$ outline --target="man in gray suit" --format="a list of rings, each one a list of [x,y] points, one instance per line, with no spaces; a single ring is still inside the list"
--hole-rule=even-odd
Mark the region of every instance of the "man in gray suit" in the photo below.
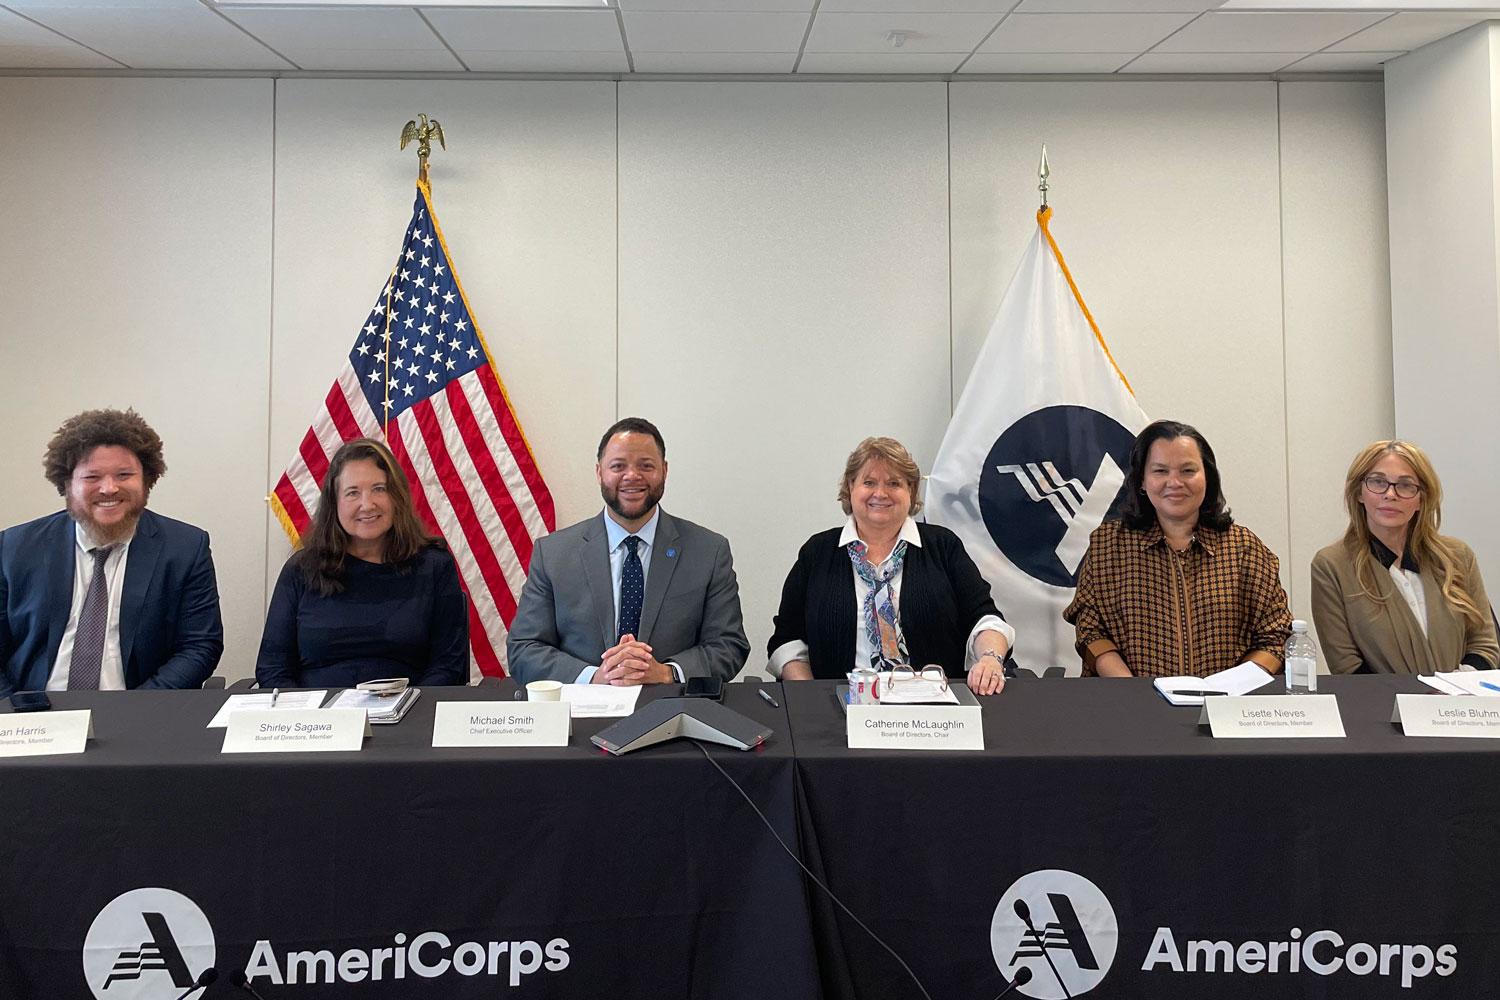
[[[533,551],[528,575],[507,641],[510,674],[521,684],[536,680],[623,685],[678,682],[697,675],[732,679],[749,656],[729,544],[722,536],[659,509],[668,470],[662,436],[654,425],[641,418],[624,418],[603,434],[597,454],[596,475],[606,507],[602,514],[541,538]]]

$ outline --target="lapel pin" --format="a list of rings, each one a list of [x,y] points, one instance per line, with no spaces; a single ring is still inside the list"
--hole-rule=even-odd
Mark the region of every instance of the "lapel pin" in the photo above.
[[[667,548],[665,555],[669,558],[675,558],[677,551],[675,548]]]

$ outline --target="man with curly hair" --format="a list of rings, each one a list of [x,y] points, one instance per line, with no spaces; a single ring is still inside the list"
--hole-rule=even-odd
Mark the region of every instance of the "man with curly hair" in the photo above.
[[[206,531],[146,510],[150,491],[166,470],[160,437],[134,410],[85,411],[65,421],[49,443],[44,460],[45,476],[65,500],[66,510],[0,531],[0,695],[13,690],[106,690],[197,687],[212,674],[223,651],[223,634],[216,580]]]

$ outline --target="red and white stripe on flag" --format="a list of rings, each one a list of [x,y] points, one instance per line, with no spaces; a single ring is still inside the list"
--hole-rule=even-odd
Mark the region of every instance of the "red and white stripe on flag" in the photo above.
[[[505,675],[505,640],[525,579],[535,539],[555,529],[555,508],[452,269],[425,187],[419,184],[418,201],[396,269],[286,470],[268,499],[294,545],[308,528],[331,457],[342,443],[362,436],[386,441],[410,482],[417,514],[429,529],[444,538],[457,563],[468,600],[473,672],[496,677]]]

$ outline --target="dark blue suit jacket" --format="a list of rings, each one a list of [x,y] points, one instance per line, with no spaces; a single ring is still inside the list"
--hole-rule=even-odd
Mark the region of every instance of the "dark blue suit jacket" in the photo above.
[[[216,582],[207,533],[197,527],[162,516],[144,510],[129,549],[121,598],[119,632],[123,671],[127,688],[196,688],[213,673],[223,650],[223,633]],[[0,696],[12,690],[44,689],[70,614],[76,560],[74,523],[65,510],[0,532]]]

